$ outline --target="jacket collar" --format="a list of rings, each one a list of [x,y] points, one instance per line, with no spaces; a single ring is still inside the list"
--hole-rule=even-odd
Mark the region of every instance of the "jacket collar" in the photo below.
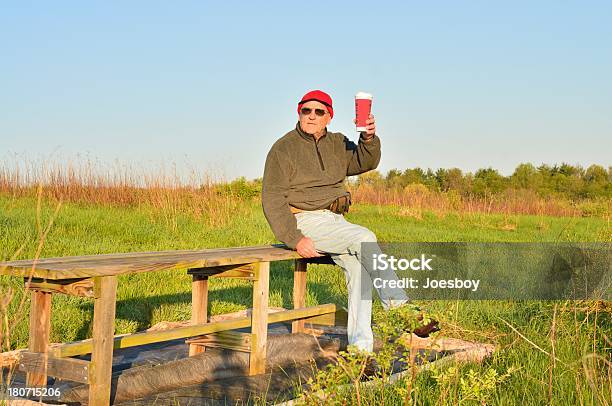
[[[311,135],[304,132],[301,128],[299,121],[298,121],[296,125],[296,130],[301,137],[310,142],[315,142],[315,138]],[[326,137],[327,133],[327,128],[325,128],[325,132],[324,133],[319,139],[320,140],[325,137]]]

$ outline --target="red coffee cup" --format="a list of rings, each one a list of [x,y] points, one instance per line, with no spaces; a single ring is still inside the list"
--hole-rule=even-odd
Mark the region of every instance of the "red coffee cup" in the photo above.
[[[356,125],[356,131],[361,132],[366,131],[366,121],[369,117],[371,110],[372,100],[373,96],[371,94],[363,92],[358,92],[355,96]]]

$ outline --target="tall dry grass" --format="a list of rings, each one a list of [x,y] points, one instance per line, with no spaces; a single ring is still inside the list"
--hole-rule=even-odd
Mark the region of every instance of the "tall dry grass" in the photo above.
[[[16,197],[35,197],[40,188],[45,199],[75,203],[108,205],[120,207],[142,207],[150,209],[155,216],[162,218],[171,224],[175,224],[179,215],[189,215],[202,220],[212,227],[227,224],[232,217],[243,212],[245,208],[231,189],[218,187],[225,182],[220,178],[215,178],[208,173],[190,169],[179,171],[174,163],[169,169],[163,166],[153,169],[116,162],[111,166],[89,159],[71,160],[31,160],[7,161],[0,163],[0,193]]]
[[[18,294],[11,285],[0,285],[0,388],[6,388],[11,386],[20,356],[21,350],[14,350],[12,347],[11,334],[28,314],[26,309],[28,295],[24,294]],[[61,208],[62,204],[61,200],[56,203],[53,214],[48,220],[46,224],[43,224],[41,212],[42,206],[42,188],[39,187],[36,192],[37,197],[36,212],[36,222],[38,238],[36,251],[34,257],[34,264],[27,275],[23,279],[26,286],[32,281],[36,262],[39,258],[48,235]],[[17,258],[24,248],[27,243],[23,243],[16,251],[9,260],[13,260]],[[4,399],[0,391],[0,405]],[[0,266],[0,271],[4,271],[5,267]]]
[[[35,196],[39,185],[42,189],[44,197],[58,201],[119,206],[137,206],[150,208],[153,214],[174,225],[181,214],[189,215],[201,220],[214,227],[226,224],[237,215],[246,214],[243,191],[226,187],[229,183],[220,176],[213,176],[208,172],[185,168],[179,170],[175,164],[168,167],[160,166],[153,170],[145,167],[116,162],[112,165],[107,165],[95,160],[78,158],[74,159],[37,160],[17,159],[0,161],[0,193],[8,194],[16,197]],[[612,202],[608,199],[573,202],[563,197],[541,197],[531,190],[508,189],[499,194],[482,197],[474,196],[464,196],[454,190],[443,192],[432,191],[422,184],[411,184],[402,189],[385,187],[381,184],[362,183],[348,183],[355,202],[379,205],[394,205],[400,207],[400,214],[421,218],[423,211],[432,211],[439,214],[458,212],[467,214],[480,213],[522,214],[544,216],[597,216],[609,218]]]
[[[400,207],[400,213],[411,216],[420,217],[424,211],[432,211],[439,214],[445,214],[450,212],[473,213],[489,213],[559,216],[589,216],[593,215],[609,217],[611,203],[609,199],[596,202],[590,201],[575,203],[566,199],[552,197],[544,198],[537,195],[534,191],[509,189],[499,194],[482,197],[472,196],[466,197],[453,190],[446,192],[433,191],[421,184],[411,184],[402,189],[362,183],[350,185],[353,201],[378,205],[392,205]]]

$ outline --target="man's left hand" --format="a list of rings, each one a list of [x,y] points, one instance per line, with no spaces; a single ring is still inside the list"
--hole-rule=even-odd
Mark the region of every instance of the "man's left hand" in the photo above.
[[[363,135],[363,138],[368,139],[372,138],[375,135],[376,129],[374,116],[371,113],[366,121],[366,131],[361,133],[365,135]],[[354,123],[356,124],[356,119],[353,119]]]

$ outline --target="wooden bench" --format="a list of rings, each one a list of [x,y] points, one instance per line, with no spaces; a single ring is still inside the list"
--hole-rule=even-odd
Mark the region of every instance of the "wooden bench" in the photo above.
[[[202,337],[190,340],[189,355],[200,353],[207,346],[218,346],[249,352],[249,375],[265,373],[266,348],[268,324],[292,321],[292,332],[302,332],[306,323],[330,325],[345,321],[346,315],[333,304],[305,307],[307,263],[332,263],[330,256],[307,260],[282,245],[215,249],[149,252],[83,256],[0,262],[0,274],[23,277],[26,286],[32,293],[28,351],[23,352],[18,363],[20,369],[27,373],[26,381],[28,386],[45,386],[48,375],[89,384],[89,405],[108,405],[110,401],[113,350],[181,338]],[[192,325],[164,330],[114,336],[116,297],[118,275],[167,270],[186,270],[192,275]],[[49,347],[51,296],[56,293],[88,297],[94,299],[93,335],[91,339]],[[252,316],[211,323],[207,323],[208,277],[242,278],[253,282]],[[270,262],[284,260],[295,260],[293,300],[294,309],[268,314],[268,302]],[[232,334],[231,330],[251,327],[251,334]],[[90,353],[90,362],[69,357]]]

